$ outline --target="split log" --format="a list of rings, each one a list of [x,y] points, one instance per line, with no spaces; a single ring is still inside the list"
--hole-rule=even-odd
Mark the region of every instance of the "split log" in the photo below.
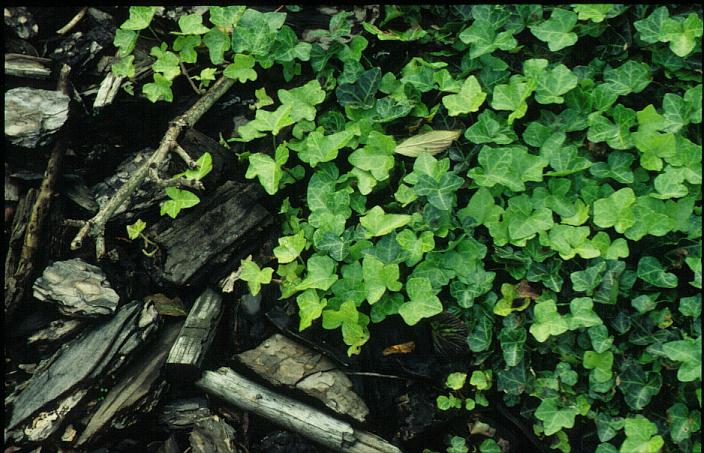
[[[236,443],[235,439],[236,433],[234,429],[226,422],[215,414],[213,416],[203,419],[197,421],[189,438],[190,445],[193,453],[237,453]]]
[[[50,358],[42,362],[21,392],[13,400],[13,405],[5,433],[5,439],[11,438],[16,442],[20,443],[44,441],[60,428],[69,413],[84,400],[87,393],[102,377],[115,373],[126,363],[137,347],[144,343],[151,333],[157,327],[158,315],[152,304],[143,304],[136,300],[118,309],[114,317],[87,330],[77,338],[67,343]]]
[[[198,420],[209,417],[212,415],[208,405],[208,401],[203,398],[190,398],[172,401],[162,407],[159,414],[159,423],[170,430],[176,430],[192,428],[194,423]]]
[[[41,277],[36,280],[33,286],[34,297],[42,301],[54,302],[62,314],[75,317],[101,317],[114,314],[119,301],[119,296],[111,287],[104,272],[98,267],[76,258],[69,260],[56,262],[45,269]]]
[[[83,328],[86,321],[79,319],[60,319],[53,321],[45,328],[32,334],[27,340],[27,344],[38,347],[41,351],[48,344],[52,344],[69,338],[75,335]]]
[[[286,386],[298,389],[320,400],[327,406],[339,413],[350,416],[357,420],[363,422],[369,411],[365,403],[354,391],[352,383],[349,378],[334,365],[330,360],[318,353],[280,334],[276,334],[263,342],[256,348],[236,355],[242,363],[273,384]]]
[[[51,66],[52,60],[35,56],[12,53],[7,53],[5,56],[5,66],[4,70],[6,75],[38,79],[48,79],[51,75]]]
[[[118,418],[128,416],[133,422],[140,413],[145,412],[142,408],[151,409],[156,401],[154,391],[165,361],[168,352],[173,345],[181,328],[180,323],[171,323],[164,326],[155,342],[150,344],[145,352],[134,360],[121,374],[115,386],[110,390],[91,417],[85,429],[81,434],[76,444],[79,447],[90,444],[95,441],[99,434],[108,428],[111,424],[121,428],[128,424]]]
[[[196,385],[208,393],[245,410],[250,411],[290,430],[295,431],[326,447],[337,451],[349,453],[401,453],[400,449],[373,434],[355,429],[349,424],[334,418],[311,407],[274,392],[241,376],[229,368],[223,367],[215,371],[206,371]]]
[[[157,233],[161,225],[157,224],[148,229],[148,233],[158,245],[164,256],[163,265],[152,268],[152,272],[157,280],[180,286],[196,283],[206,275],[217,278],[212,272],[215,266],[231,269],[224,265],[233,260],[243,259],[255,244],[251,240],[251,230],[258,226],[264,226],[272,220],[267,210],[255,201],[262,193],[257,185],[236,183],[229,181],[219,187],[213,196],[173,221],[165,231]]]
[[[215,334],[222,312],[222,295],[207,287],[204,292],[198,297],[192,307],[176,341],[170,351],[166,363],[167,369],[172,376],[177,376],[181,379],[190,377],[194,380],[199,374],[199,368],[209,348]]]

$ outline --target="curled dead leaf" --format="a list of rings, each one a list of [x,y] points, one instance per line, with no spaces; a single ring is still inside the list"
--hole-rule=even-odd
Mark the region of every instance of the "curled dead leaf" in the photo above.
[[[451,144],[455,140],[460,136],[461,130],[437,130],[416,135],[405,140],[397,146],[394,151],[395,153],[410,157],[417,157],[420,153],[425,152],[435,155],[447,149]]]
[[[409,342],[403,343],[390,346],[386,348],[382,351],[383,356],[386,356],[394,354],[405,354],[413,352],[415,348],[415,344],[414,340]]]

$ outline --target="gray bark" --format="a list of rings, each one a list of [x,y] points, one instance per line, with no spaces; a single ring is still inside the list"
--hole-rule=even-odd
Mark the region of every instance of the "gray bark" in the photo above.
[[[190,445],[193,453],[238,453],[235,442],[236,432],[232,427],[217,415],[213,416],[199,420],[195,424],[192,432],[189,438]]]
[[[287,429],[297,432],[327,447],[341,452],[352,453],[398,453],[402,451],[376,435],[355,429],[349,424],[334,418],[309,406],[274,392],[245,378],[225,366],[215,371],[206,371],[196,385],[208,393],[238,407],[256,414],[282,426]]]
[[[68,118],[69,108],[69,97],[59,91],[36,89],[25,87],[18,87],[5,92],[5,117],[4,124],[5,135],[10,143],[27,148],[32,148],[45,145],[51,141],[57,131],[61,128]]]

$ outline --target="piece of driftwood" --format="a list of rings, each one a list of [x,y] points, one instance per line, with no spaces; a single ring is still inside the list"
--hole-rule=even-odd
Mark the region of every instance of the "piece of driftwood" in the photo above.
[[[275,334],[255,348],[237,355],[239,361],[273,384],[285,386],[298,389],[320,400],[328,407],[341,414],[347,415],[363,422],[369,411],[365,403],[354,391],[352,383],[348,377],[342,372],[328,359],[320,354],[280,334]]]
[[[52,61],[50,59],[28,55],[12,53],[5,53],[5,65],[4,70],[6,75],[18,77],[22,77],[38,79],[48,79],[51,75],[51,65]]]
[[[196,421],[189,437],[189,441],[192,453],[236,453],[239,451],[236,447],[236,432],[226,421],[216,415],[215,415]]]
[[[68,413],[81,403],[87,393],[101,378],[117,371],[126,363],[137,347],[144,343],[151,333],[156,329],[159,318],[152,304],[144,304],[136,300],[121,307],[113,317],[86,330],[78,337],[67,343],[50,358],[41,363],[23,389],[13,400],[12,409],[6,426],[5,439],[12,438],[16,443],[39,442],[44,441],[61,427]]]
[[[67,316],[82,317],[102,317],[114,314],[119,301],[119,296],[111,287],[104,272],[99,267],[85,262],[77,258],[56,262],[46,268],[41,277],[36,280],[33,286],[33,296],[39,300],[55,303],[61,313]]]
[[[93,105],[94,111],[101,109],[111,104],[116,96],[124,80],[124,76],[119,76],[110,71],[107,74],[101,83],[95,98]]]
[[[33,148],[48,144],[54,137],[56,133],[68,119],[70,97],[60,91],[39,89],[24,87],[9,89],[5,94],[5,105],[4,109],[5,115],[4,129],[6,138],[12,144],[27,148]]]
[[[153,269],[154,276],[158,279],[177,285],[193,284],[216,266],[223,266],[234,257],[244,258],[247,249],[254,245],[251,241],[251,230],[258,226],[262,226],[271,221],[268,211],[256,202],[262,191],[254,184],[244,184],[227,181],[212,196],[173,221],[165,231],[158,233],[160,225],[155,225],[147,231],[163,253],[163,264]]]
[[[27,344],[41,348],[48,344],[50,344],[67,339],[78,333],[84,326],[86,321],[79,319],[59,319],[53,321],[46,327],[32,334],[27,340]]]
[[[11,228],[9,234],[9,242],[7,254],[5,260],[5,278],[4,282],[5,298],[5,307],[8,303],[8,295],[13,294],[17,291],[17,281],[15,275],[20,257],[27,225],[31,215],[31,211],[39,192],[38,190],[32,188],[20,199],[16,207]]]
[[[287,429],[298,432],[314,441],[334,450],[349,453],[400,453],[400,449],[374,434],[355,429],[349,424],[290,398],[276,393],[243,377],[227,367],[223,367],[215,371],[206,371],[196,385],[208,393],[238,407],[256,414],[282,426]]]
[[[211,413],[206,399],[198,397],[199,398],[191,398],[175,400],[163,405],[160,410],[159,415],[159,423],[170,430],[179,430],[192,428],[194,423],[198,420],[209,417]]]
[[[143,165],[139,167],[125,184],[121,186],[109,202],[101,208],[97,214],[83,224],[71,243],[71,248],[75,250],[81,247],[84,239],[89,235],[96,240],[96,257],[101,258],[105,253],[104,232],[105,226],[117,208],[122,205],[145,180],[151,171],[158,170],[167,154],[177,145],[177,140],[183,130],[194,126],[206,111],[225,93],[233,86],[235,80],[223,77],[212,85],[208,92],[196,101],[193,106],[173,121],[162,139],[158,148]]]
[[[6,327],[11,323],[16,309],[28,289],[30,283],[35,276],[35,269],[37,265],[43,230],[50,211],[52,199],[60,176],[65,146],[65,140],[63,137],[54,144],[36,200],[33,204],[28,222],[26,227],[20,256],[10,282],[6,280],[4,301],[5,323]],[[57,85],[58,93],[66,98],[66,117],[68,114],[68,108],[69,76],[71,68],[64,64],[60,70],[59,79]],[[8,271],[6,266],[6,277]]]
[[[148,403],[146,409],[150,409],[156,400],[152,397],[154,393],[154,387],[158,385],[158,381],[168,352],[173,345],[181,328],[180,322],[165,324],[154,342],[149,344],[145,351],[134,359],[131,364],[121,371],[116,383],[110,390],[91,417],[86,427],[81,434],[75,446],[79,447],[93,443],[100,433],[112,425],[116,424],[121,428],[125,425],[124,418],[128,411],[132,421],[145,410],[138,410],[143,407],[145,402]]]
[[[198,297],[192,306],[178,337],[170,351],[166,360],[166,366],[171,376],[178,376],[180,380],[188,376],[197,377],[200,366],[210,346],[222,314],[222,296],[217,292],[207,287],[204,292]]]

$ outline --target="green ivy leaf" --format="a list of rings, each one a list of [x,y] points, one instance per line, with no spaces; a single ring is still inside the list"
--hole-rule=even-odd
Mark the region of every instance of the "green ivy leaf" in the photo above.
[[[664,440],[661,435],[657,435],[657,426],[649,420],[641,415],[636,415],[636,418],[625,418],[625,428],[626,438],[620,448],[619,453],[631,452],[656,453],[660,451],[664,444]]]
[[[173,218],[175,218],[182,209],[186,209],[195,206],[201,201],[196,195],[188,191],[178,189],[174,187],[168,187],[164,189],[170,199],[162,203],[160,213],[162,215],[166,214]]]
[[[701,355],[702,338],[701,335],[695,340],[691,339],[674,341],[669,342],[662,345],[662,351],[667,358],[675,361],[682,362],[678,370],[677,376],[679,381],[684,382],[689,382],[701,380],[701,368],[702,362]]]
[[[550,229],[554,224],[552,213],[550,209],[542,207],[535,210],[530,198],[526,194],[509,198],[509,205],[504,213],[502,223],[507,224],[509,237],[512,242],[523,241],[531,238],[538,233]]]
[[[453,390],[459,390],[465,385],[467,374],[462,372],[453,372],[447,376],[445,385],[449,388]]]
[[[322,90],[320,84],[317,79],[309,82],[299,87],[288,90],[281,89],[277,92],[279,99],[283,105],[292,105],[291,119],[295,122],[302,120],[314,121],[316,114],[315,106],[325,100],[325,91]]]
[[[552,12],[550,19],[536,25],[529,25],[532,34],[542,41],[547,43],[551,52],[556,52],[562,49],[573,45],[577,42],[578,38],[577,34],[572,31],[577,22],[578,16],[573,12],[560,8],[555,8]]]
[[[360,109],[371,109],[374,105],[374,97],[379,88],[381,80],[381,68],[375,67],[364,72],[360,75],[356,82],[339,85],[336,90],[336,94],[339,104],[345,107],[350,107]]]
[[[257,177],[260,183],[267,193],[271,195],[275,194],[278,190],[279,184],[284,174],[281,166],[287,162],[289,154],[288,150],[284,144],[278,146],[274,159],[267,155],[262,153],[251,154],[248,159],[249,165],[245,177],[249,179]]]
[[[670,49],[679,57],[684,57],[690,54],[694,49],[698,38],[701,38],[703,33],[703,23],[696,13],[690,13],[685,20],[677,20],[670,18],[664,20],[660,29],[659,40],[669,42]]]
[[[223,72],[223,75],[234,80],[238,80],[241,84],[249,80],[257,80],[257,73],[252,69],[255,64],[255,58],[249,55],[237,54],[233,58],[233,62],[227,66]]]
[[[327,304],[327,299],[320,299],[315,289],[308,289],[297,296],[296,300],[299,308],[299,315],[300,319],[299,326],[299,332],[311,326],[312,322],[321,316],[323,311]]]
[[[386,290],[394,291],[398,291],[402,288],[402,284],[398,281],[399,275],[399,267],[397,263],[385,264],[374,256],[368,255],[363,257],[362,268],[366,298],[369,303],[373,304],[380,300]]]
[[[631,226],[635,224],[636,220],[633,211],[633,205],[636,201],[634,191],[629,188],[623,188],[611,194],[609,197],[596,200],[594,203],[594,223],[598,226],[604,228],[614,227],[618,233],[622,233]]]
[[[512,143],[518,139],[512,127],[506,124],[506,120],[495,113],[491,110],[486,109],[480,113],[476,122],[465,131],[465,138],[471,142],[476,144],[493,143],[504,145]]]
[[[254,136],[245,141],[264,135],[256,133],[269,132],[277,136],[281,129],[294,123],[291,117],[292,105],[282,105],[272,112],[261,109],[256,111],[255,119],[238,128],[238,132],[242,137],[245,129],[251,134],[250,130],[254,131]]]
[[[543,422],[546,435],[551,435],[556,433],[563,428],[572,428],[574,425],[575,418],[579,411],[572,405],[565,407],[564,408],[558,397],[543,399],[535,412],[535,417]]]
[[[257,263],[253,262],[250,255],[246,259],[241,260],[240,267],[241,268],[240,279],[247,282],[248,287],[252,295],[258,294],[262,284],[266,284],[270,283],[273,272],[272,268],[267,267],[260,269]]]
[[[205,152],[195,161],[196,168],[187,170],[177,174],[173,176],[177,177],[183,177],[194,180],[200,181],[212,171],[212,158],[211,153]]]
[[[521,298],[518,291],[517,286],[507,283],[503,283],[500,290],[502,298],[498,300],[493,309],[493,313],[503,317],[510,315],[513,311],[522,311],[529,307],[530,302],[530,298],[525,297]],[[517,299],[522,299],[520,303],[513,302]]]
[[[135,57],[131,55],[135,47],[139,34],[135,31],[118,28],[115,32],[115,36],[113,42],[114,46],[119,48],[118,57],[125,57],[132,56],[131,63]],[[134,76],[134,73],[130,76],[130,77]]]
[[[490,187],[500,184],[515,192],[525,191],[525,182],[532,181],[539,182],[543,179],[542,174],[543,168],[548,165],[543,158],[530,154],[525,146],[515,145],[509,147],[493,148],[485,144],[479,152],[478,160],[480,167],[469,169],[468,176],[481,186]]]
[[[662,383],[662,377],[659,373],[643,371],[639,364],[630,363],[624,366],[623,370],[620,374],[618,388],[623,394],[626,402],[629,407],[635,410],[641,410],[650,403],[651,399],[659,393]]]
[[[120,27],[121,29],[126,30],[138,31],[147,28],[150,24],[157,9],[156,7],[146,6],[131,6],[129,9],[129,17]]]
[[[578,80],[577,76],[563,64],[559,64],[550,70],[545,72],[538,78],[535,93],[535,100],[541,104],[562,104],[564,101],[563,95],[576,87]]]
[[[396,144],[393,137],[382,134],[376,131],[369,132],[366,145],[362,148],[358,149],[349,155],[348,159],[351,164],[360,169],[370,172],[373,177],[378,181],[383,181],[388,179],[390,170],[394,167],[394,159],[393,155]]]
[[[447,95],[442,98],[442,103],[447,108],[449,116],[455,116],[469,113],[476,112],[483,103],[486,98],[487,94],[483,92],[479,83],[475,76],[469,76],[464,82],[458,94]]]
[[[307,273],[305,278],[296,286],[296,291],[301,291],[312,288],[323,290],[327,290],[338,280],[338,276],[335,272],[336,263],[329,257],[315,254],[308,259],[306,266]]]
[[[601,283],[601,279],[608,265],[603,261],[600,261],[594,265],[589,267],[582,271],[576,271],[571,273],[570,276],[573,286],[573,291],[584,292],[588,294]]]
[[[215,65],[221,65],[224,61],[224,55],[230,48],[230,43],[231,43],[229,35],[228,35],[217,28],[213,28],[203,36],[202,41],[208,49],[211,62]],[[211,21],[213,20],[211,12]]]
[[[535,319],[529,330],[538,342],[545,342],[551,335],[554,336],[560,335],[568,330],[567,320],[558,313],[555,301],[551,299],[547,299],[538,302],[533,309]]]
[[[610,89],[622,96],[632,93],[639,93],[645,89],[650,83],[652,79],[650,68],[647,64],[630,60],[617,68],[613,68],[607,67],[604,71],[604,80],[608,85]]]
[[[610,153],[606,162],[598,162],[592,165],[589,170],[591,174],[597,178],[603,179],[610,178],[620,183],[626,184],[630,184],[634,182],[634,176],[630,167],[635,159],[632,154],[623,152],[616,151]]]
[[[393,231],[398,228],[402,227],[409,223],[411,219],[411,215],[397,214],[386,214],[384,210],[379,206],[375,206],[369,210],[365,216],[360,217],[360,224],[366,229],[365,236],[367,238],[379,236],[383,236]]]
[[[587,296],[573,299],[570,303],[570,308],[571,314],[567,318],[568,325],[570,330],[574,330],[581,327],[588,328],[603,324],[603,322],[597,314],[593,310],[593,300]]]
[[[678,279],[676,275],[666,272],[663,266],[657,258],[650,256],[646,256],[639,259],[637,270],[637,276],[642,280],[655,286],[665,288],[675,288],[678,284]]]
[[[138,238],[142,231],[146,228],[146,224],[143,220],[138,218],[133,224],[126,226],[126,230],[128,234],[129,239],[134,240]]]
[[[111,65],[111,69],[114,74],[118,76],[126,77],[131,78],[135,76],[134,55],[129,55],[121,58],[117,62]]]
[[[591,377],[596,382],[601,383],[608,382],[612,377],[612,368],[614,356],[612,352],[608,351],[600,353],[593,351],[585,351],[583,357],[583,366],[587,369],[592,370]]]
[[[154,82],[145,84],[142,88],[143,92],[152,103],[154,103],[162,99],[167,102],[173,102],[173,94],[171,88],[172,82],[160,74],[155,72],[153,75]]]
[[[436,296],[430,281],[426,278],[418,278],[414,277],[409,279],[406,283],[406,291],[410,300],[399,307],[399,313],[406,324],[412,326],[418,323],[422,319],[431,317],[440,313],[443,309],[441,301]]]
[[[515,119],[519,119],[526,115],[528,105],[526,101],[535,89],[535,81],[526,82],[524,76],[516,75],[511,77],[509,84],[498,84],[494,86],[491,103],[491,107],[496,110],[506,110],[511,111],[507,120],[507,124],[511,125]]]
[[[485,54],[490,53],[497,49],[504,50],[512,50],[517,47],[517,43],[511,31],[505,31],[497,33],[497,29],[491,22],[481,19],[475,19],[471,26],[463,31],[458,36],[463,43],[467,44],[471,44],[469,56],[473,59]]]
[[[273,249],[273,252],[279,263],[283,264],[292,262],[298,257],[303,250],[306,244],[306,240],[304,236],[304,231],[301,230],[293,236],[285,236],[278,239],[278,246]]]
[[[670,435],[673,441],[679,443],[690,438],[692,434],[698,432],[701,426],[701,416],[699,412],[693,411],[689,411],[686,405],[682,403],[674,403],[667,411],[668,418],[671,420],[670,425]]]
[[[297,148],[292,145],[291,148],[298,150],[298,157],[303,161],[314,167],[322,162],[328,162],[337,158],[339,150],[346,145],[353,138],[353,132],[347,130],[330,135],[324,135],[320,127],[307,136],[304,143],[301,147]]]
[[[153,63],[152,68],[155,73],[154,76],[156,82],[156,76],[160,73],[166,80],[171,81],[177,76],[181,74],[181,70],[178,56],[172,52],[166,50],[166,44],[163,42],[161,48],[157,47],[152,47],[150,54],[158,59]]]
[[[614,5],[608,4],[581,4],[577,5],[573,5],[573,11],[578,13],[578,19],[584,21],[590,20],[597,23],[603,22],[606,18],[608,14],[614,7]]]
[[[502,354],[507,366],[510,367],[516,366],[523,360],[525,349],[525,344],[527,337],[527,331],[523,328],[516,329],[504,327],[499,333],[498,338],[501,346]]]
[[[369,333],[367,326],[369,322],[369,318],[365,315],[357,311],[355,303],[351,301],[346,301],[340,305],[338,310],[327,309],[323,311],[323,327],[326,329],[333,329],[342,328],[343,340],[348,346],[348,355],[359,353],[361,346],[367,342],[369,338]]]

